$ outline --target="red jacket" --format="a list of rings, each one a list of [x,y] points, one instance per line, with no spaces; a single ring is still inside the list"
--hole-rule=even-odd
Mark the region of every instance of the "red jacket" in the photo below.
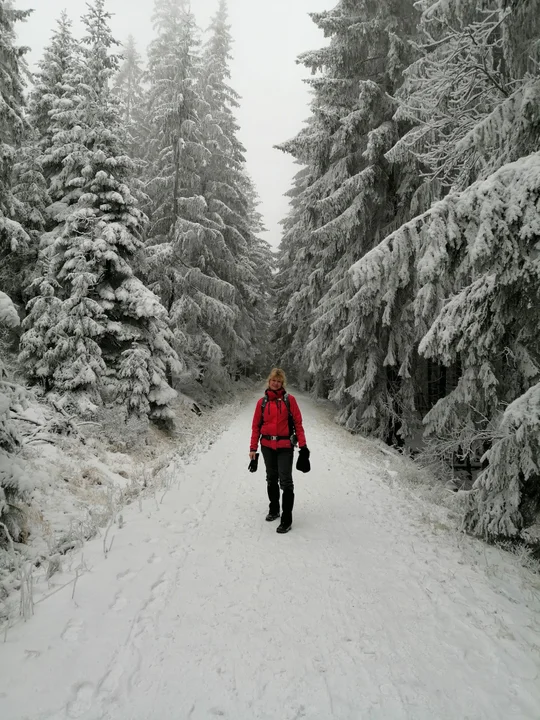
[[[260,435],[265,435],[289,437],[289,423],[287,406],[283,399],[285,392],[282,388],[276,392],[267,388],[265,392],[267,399],[263,421],[261,427],[261,413],[263,398],[258,400],[252,422],[252,433],[250,447],[250,452],[256,452]],[[290,393],[288,397],[290,409],[293,419],[299,447],[306,446],[306,440],[302,422],[302,416],[296,400]],[[260,444],[273,449],[292,447],[289,439],[281,440],[269,440],[262,438]]]

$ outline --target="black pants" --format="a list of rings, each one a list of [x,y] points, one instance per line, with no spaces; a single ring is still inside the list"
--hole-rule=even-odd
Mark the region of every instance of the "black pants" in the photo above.
[[[283,492],[282,501],[282,522],[285,524],[292,524],[292,513],[294,502],[294,486],[292,474],[293,458],[293,448],[287,448],[274,450],[261,444],[261,448],[266,468],[267,491],[270,503],[269,510],[271,514],[278,514],[280,511],[280,487]]]

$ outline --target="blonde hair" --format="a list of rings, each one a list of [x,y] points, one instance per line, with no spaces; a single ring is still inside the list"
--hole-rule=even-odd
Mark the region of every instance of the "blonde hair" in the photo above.
[[[267,379],[267,387],[269,387],[270,380],[274,378],[280,380],[282,383],[282,387],[285,388],[286,384],[286,377],[285,373],[282,369],[278,368],[273,368],[270,373]]]

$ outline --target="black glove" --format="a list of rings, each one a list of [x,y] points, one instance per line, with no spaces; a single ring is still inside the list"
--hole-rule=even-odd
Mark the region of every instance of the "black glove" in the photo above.
[[[248,470],[253,473],[257,471],[259,455],[257,451],[255,458],[251,460],[248,466]]]
[[[296,465],[296,469],[304,473],[309,472],[311,468],[309,459],[310,455],[310,452],[307,446],[304,446],[299,449],[299,453]]]

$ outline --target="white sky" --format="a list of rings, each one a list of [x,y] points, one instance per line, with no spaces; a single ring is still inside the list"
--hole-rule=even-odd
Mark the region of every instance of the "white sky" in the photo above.
[[[332,8],[336,0],[229,0],[229,15],[235,40],[232,73],[232,86],[243,98],[237,117],[241,127],[240,138],[247,150],[248,169],[256,185],[261,201],[260,208],[268,231],[265,238],[276,248],[280,238],[279,222],[287,214],[287,199],[283,195],[291,188],[291,181],[298,168],[289,156],[273,149],[273,145],[284,141],[296,134],[309,114],[308,89],[301,79],[308,76],[308,70],[294,62],[299,53],[322,46],[326,41],[307,13]],[[51,31],[62,10],[66,8],[78,31],[78,19],[86,10],[86,0],[16,0],[16,6],[23,8],[35,7],[35,11],[25,25],[18,25],[19,41],[31,47],[30,61],[34,62],[40,57],[42,49],[49,42]],[[107,9],[114,14],[112,28],[118,40],[124,41],[131,32],[136,38],[142,54],[153,36],[151,21],[153,0],[107,0]],[[193,0],[192,5],[201,27],[205,27],[217,8],[218,0]]]

